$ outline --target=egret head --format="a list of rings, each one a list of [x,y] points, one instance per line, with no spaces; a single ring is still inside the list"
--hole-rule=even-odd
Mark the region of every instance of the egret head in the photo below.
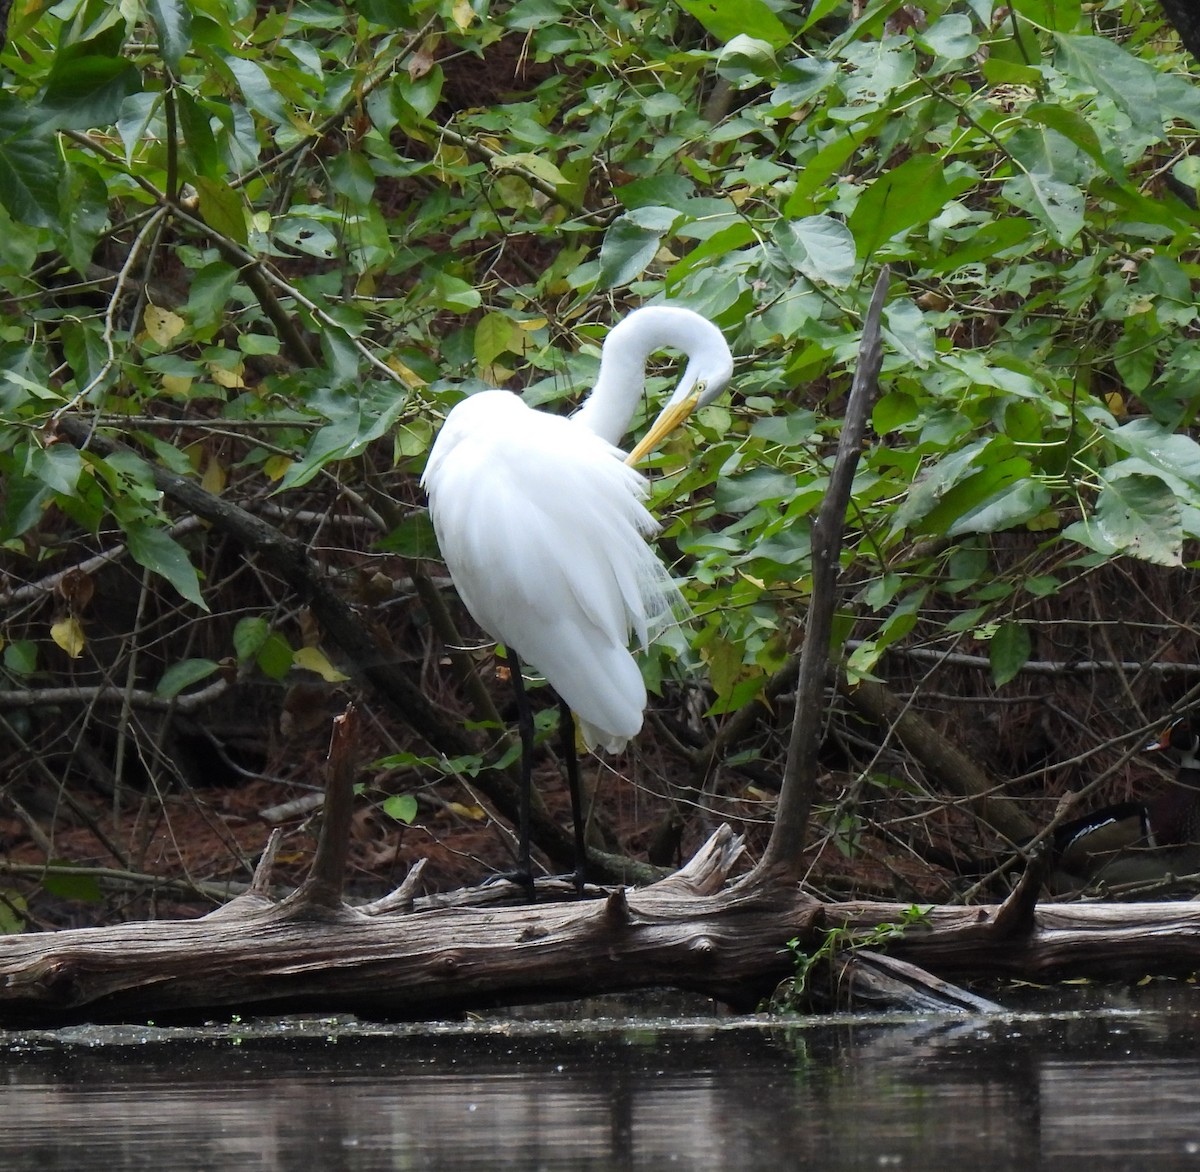
[[[688,356],[686,367],[678,385],[647,433],[630,454],[626,462],[632,465],[654,450],[672,431],[681,426],[695,410],[716,400],[728,386],[733,374],[733,357],[720,329],[700,315],[688,310],[669,307],[650,307],[672,315],[668,320],[673,335],[670,344],[684,351]]]

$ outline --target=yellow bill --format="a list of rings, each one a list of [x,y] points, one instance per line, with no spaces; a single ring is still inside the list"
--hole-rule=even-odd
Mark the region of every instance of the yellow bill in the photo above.
[[[634,466],[655,450],[663,440],[677,428],[683,425],[696,408],[704,391],[704,383],[700,381],[684,399],[666,405],[655,420],[648,431],[624,460],[627,465]]]

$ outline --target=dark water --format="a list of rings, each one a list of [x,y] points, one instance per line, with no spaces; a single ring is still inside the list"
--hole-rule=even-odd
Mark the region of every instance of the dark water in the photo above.
[[[854,1020],[765,1024],[762,1020],[693,1022],[482,1023],[475,1032],[344,1029],[332,1024],[240,1026],[181,1039],[168,1031],[80,1030],[57,1035],[0,1035],[0,1169],[364,1169],[910,1169],[935,1170],[1200,1168],[1200,1022],[1187,991],[1171,1011],[990,1019]]]

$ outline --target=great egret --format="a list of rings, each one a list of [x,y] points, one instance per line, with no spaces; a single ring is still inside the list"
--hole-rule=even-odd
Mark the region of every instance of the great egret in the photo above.
[[[431,450],[422,481],[443,558],[462,601],[481,628],[508,648],[521,717],[522,765],[518,877],[532,891],[529,824],[533,731],[517,656],[540,672],[561,699],[564,748],[575,828],[576,886],[583,887],[586,854],[570,709],[576,713],[584,746],[617,752],[640,731],[647,697],[640,671],[630,651],[631,638],[643,648],[685,608],[677,587],[647,541],[660,528],[643,504],[649,490],[645,478],[631,467],[695,409],[716,399],[732,376],[732,357],[721,331],[701,315],[681,307],[647,306],[630,313],[606,335],[596,385],[580,409],[569,419],[532,409],[511,391],[485,390],[470,396],[452,408]],[[626,457],[617,446],[644,391],[646,362],[654,352],[666,348],[681,350],[689,359],[678,385],[642,442]]]

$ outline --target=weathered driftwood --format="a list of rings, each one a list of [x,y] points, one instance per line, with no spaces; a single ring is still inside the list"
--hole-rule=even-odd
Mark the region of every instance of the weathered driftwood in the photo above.
[[[500,908],[442,906],[425,899],[426,910],[411,910],[411,890],[362,910],[331,903],[319,882],[276,904],[255,889],[200,921],[139,923],[0,939],[0,1020],[10,1025],[83,1018],[136,1020],[225,1009],[275,1011],[304,1008],[400,1017],[451,1013],[489,1005],[668,986],[704,993],[740,1009],[752,1008],[792,969],[784,942],[797,937],[808,949],[819,947],[830,929],[869,936],[881,925],[903,922],[907,906],[882,903],[822,904],[794,888],[768,887],[751,881],[724,885],[741,843],[723,827],[682,871],[642,891],[615,890],[600,899]],[[1015,977],[1039,981],[1081,975],[1122,977],[1200,969],[1200,904],[1183,903],[1022,906],[1011,902],[1001,906],[929,908],[924,922],[887,943],[890,957],[946,977]],[[898,972],[893,964],[887,978],[917,987],[917,998],[884,989],[888,1004],[981,1008],[912,969]],[[845,953],[833,965],[835,977],[849,977]]]

